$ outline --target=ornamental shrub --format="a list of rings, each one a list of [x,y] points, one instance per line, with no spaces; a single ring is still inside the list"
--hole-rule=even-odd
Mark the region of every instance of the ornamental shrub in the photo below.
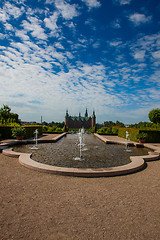
[[[47,132],[48,128],[48,126],[44,125],[42,127],[42,131],[45,132]]]
[[[114,135],[118,135],[119,128],[114,127],[113,126],[112,131]]]
[[[107,127],[103,127],[97,130],[97,132],[98,134],[103,135],[117,135],[118,133],[118,129],[117,128]]]
[[[147,140],[148,136],[148,134],[144,132],[139,132],[136,137],[138,138],[136,139],[143,140]]]
[[[12,128],[12,135],[14,138],[21,137],[23,137],[21,136],[25,137],[26,131],[24,127],[16,127]]]

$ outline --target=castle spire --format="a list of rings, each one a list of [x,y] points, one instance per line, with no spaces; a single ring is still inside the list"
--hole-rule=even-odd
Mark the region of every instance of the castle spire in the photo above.
[[[68,112],[68,108],[66,111],[66,117],[70,116],[69,115]]]
[[[85,117],[88,117],[88,112],[86,107]]]

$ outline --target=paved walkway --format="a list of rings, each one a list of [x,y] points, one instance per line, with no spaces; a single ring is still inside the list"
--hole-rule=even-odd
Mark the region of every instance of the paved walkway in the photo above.
[[[31,139],[20,140],[12,139],[8,139],[0,141],[0,152],[7,147],[18,144],[19,143],[25,143],[23,144],[31,143],[35,143],[35,138],[29,138]],[[61,138],[67,134],[65,133],[61,133],[63,134],[43,134],[43,135],[38,137],[38,142],[44,143],[51,142],[55,142],[59,140]]]
[[[118,136],[102,135],[95,134],[96,136],[101,138],[101,140],[107,143],[115,143],[124,144],[128,143],[132,145],[133,143],[136,146],[140,145],[144,145],[143,146],[151,149],[155,151],[158,151],[160,154],[160,143],[146,143],[140,144],[136,142],[132,141],[126,141],[126,139],[118,137]]]
[[[42,173],[28,169],[19,164],[17,159],[0,154],[0,178],[1,182],[0,187],[0,239],[7,240],[80,240],[159,240],[160,232],[159,218],[160,208],[160,165],[159,161],[151,162],[147,163],[148,167],[143,171],[134,174],[109,178],[82,178],[68,177]]]
[[[159,178],[160,166],[159,161],[151,162],[147,163],[148,167],[143,171],[134,174],[114,177],[112,178],[82,178],[68,177],[42,173],[25,168],[14,158],[0,154],[0,174],[1,178],[0,191],[0,239],[7,240],[13,239],[16,240],[76,240],[136,240],[159,240],[160,232],[159,218],[160,208],[160,176]],[[105,136],[109,140],[116,140],[120,141],[120,138],[109,136]],[[154,147],[160,147],[160,144],[150,144]],[[55,136],[42,136],[50,139]]]

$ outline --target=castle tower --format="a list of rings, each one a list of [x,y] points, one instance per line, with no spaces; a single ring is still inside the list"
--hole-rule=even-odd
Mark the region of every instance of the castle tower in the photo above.
[[[92,124],[91,122],[92,127],[94,127],[96,123],[96,118],[95,111],[93,109],[92,120]]]
[[[88,117],[88,112],[86,107],[85,117]]]
[[[68,126],[68,116],[69,118],[68,110],[66,110],[65,121],[65,125]]]

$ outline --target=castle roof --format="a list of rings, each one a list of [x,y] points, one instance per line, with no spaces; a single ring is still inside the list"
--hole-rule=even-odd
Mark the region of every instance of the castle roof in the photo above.
[[[74,122],[74,120],[81,121],[87,121],[91,118],[89,117],[74,116],[70,116],[70,117]]]

